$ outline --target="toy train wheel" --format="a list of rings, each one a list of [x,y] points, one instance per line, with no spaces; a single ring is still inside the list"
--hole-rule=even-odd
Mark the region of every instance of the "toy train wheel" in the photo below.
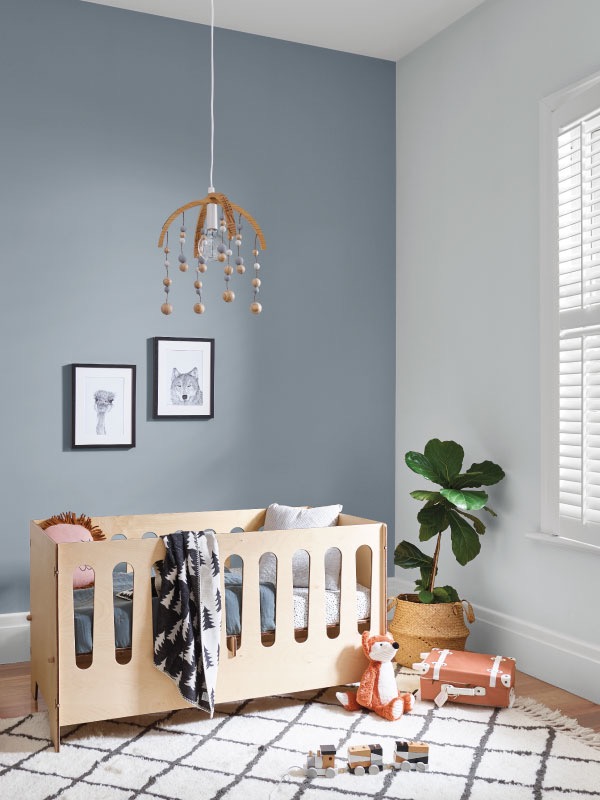
[[[369,768],[368,771],[370,775],[378,774],[380,770],[379,769],[376,765],[372,764]]]
[[[411,770],[411,766],[410,762],[406,761],[405,761],[401,763],[400,769],[403,771],[409,771]]]
[[[354,770],[354,774],[357,775],[361,776],[365,774],[365,771],[364,767],[360,766],[357,766]]]
[[[428,764],[421,762],[417,762],[416,767],[417,771],[424,772],[428,770]]]
[[[329,778],[334,778],[336,774],[335,768],[329,767],[325,769],[325,776]]]
[[[310,767],[307,771],[308,776],[312,778],[317,777],[318,773],[317,769],[313,767]]]

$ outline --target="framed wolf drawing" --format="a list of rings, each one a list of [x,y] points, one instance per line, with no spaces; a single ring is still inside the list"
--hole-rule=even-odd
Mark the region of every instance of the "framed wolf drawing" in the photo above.
[[[214,418],[214,339],[154,337],[154,372],[153,419],[193,418]]]
[[[136,365],[125,365],[72,364],[72,448],[133,448],[135,444]]]

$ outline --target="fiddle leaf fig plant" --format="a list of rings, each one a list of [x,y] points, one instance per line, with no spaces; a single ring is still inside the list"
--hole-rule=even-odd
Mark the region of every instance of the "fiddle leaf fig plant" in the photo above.
[[[420,578],[416,580],[416,590],[421,603],[446,603],[459,601],[459,595],[452,586],[435,586],[442,533],[449,528],[452,550],[458,563],[464,566],[478,555],[481,549],[480,538],[485,532],[486,526],[480,518],[471,512],[483,510],[493,516],[497,514],[487,505],[488,493],[479,487],[494,485],[505,477],[504,471],[496,464],[490,461],[473,464],[463,473],[464,449],[457,442],[432,439],[426,445],[423,453],[412,451],[405,454],[406,465],[413,471],[440,487],[436,490],[421,489],[411,492],[411,497],[425,503],[416,516],[419,523],[419,539],[424,542],[437,537],[434,555],[430,557],[409,541],[403,541],[395,548],[394,559],[395,564],[405,569],[420,569]]]

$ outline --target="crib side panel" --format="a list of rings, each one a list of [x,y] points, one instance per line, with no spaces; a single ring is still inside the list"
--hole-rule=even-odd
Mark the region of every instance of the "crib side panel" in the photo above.
[[[34,696],[40,690],[48,708],[51,735],[55,748],[59,747],[59,651],[57,621],[57,546],[39,527],[35,522],[30,523],[30,605],[31,621],[30,632],[31,654],[31,674],[32,692]]]
[[[248,510],[236,510],[139,515],[100,517],[94,517],[93,522],[100,527],[108,539],[117,534],[124,534],[128,539],[135,538],[141,538],[145,532],[154,532],[159,536],[169,534],[179,530],[199,530],[212,529],[218,532],[228,532],[235,528],[241,528],[246,531],[256,530],[263,525],[267,509],[250,509]]]
[[[242,603],[242,643],[235,656],[225,650],[220,662],[216,694],[219,702],[325,687],[359,681],[366,664],[357,625],[356,598],[356,552],[364,544],[372,551],[370,575],[366,575],[364,563],[361,583],[371,587],[371,630],[381,632],[386,630],[385,600],[386,588],[386,525],[365,523],[331,528],[240,534],[234,537],[219,536],[221,561],[234,554],[244,559],[244,579]],[[263,552],[274,552],[278,562],[277,585],[277,611],[275,641],[271,646],[265,647],[256,631],[256,624],[249,621],[259,618],[260,610],[257,576],[259,559]],[[291,593],[291,567],[293,554],[300,549],[307,550],[311,559],[309,594],[309,617],[308,634],[305,641],[296,641],[293,635],[293,607]],[[325,620],[325,577],[323,565],[326,551],[331,547],[338,547],[342,554],[341,600],[339,634],[334,638],[328,638]]]
[[[154,667],[150,576],[152,565],[164,557],[164,544],[161,538],[147,538],[104,542],[59,544],[58,552],[60,679],[61,725],[152,713],[187,707],[174,683]],[[95,572],[92,664],[84,668],[77,666],[75,655],[72,578],[73,570],[83,563],[91,566]],[[134,576],[133,621],[131,659],[128,663],[118,663],[116,659],[114,632],[113,568],[122,561],[132,565]]]
[[[365,665],[357,627],[355,593],[357,549],[366,544],[373,551],[370,576],[362,566],[361,582],[371,586],[371,629],[385,631],[385,527],[377,522],[318,529],[218,535],[222,565],[234,553],[244,558],[242,625],[242,644],[235,657],[223,646],[216,693],[217,703],[359,681]],[[58,545],[58,596],[59,684],[62,725],[169,710],[187,707],[173,682],[154,667],[150,580],[151,566],[165,555],[162,539],[132,537],[126,540]],[[74,655],[72,571],[84,562],[96,571],[93,663],[85,670],[77,666]],[[134,570],[134,599],[131,661],[120,665],[115,658],[112,571],[117,563],[128,562]],[[277,625],[274,645],[266,648],[260,639],[258,561],[263,552],[274,552],[278,558]],[[297,642],[293,635],[292,556],[299,549],[306,549],[311,556],[309,627],[307,641]],[[339,547],[342,553],[342,601],[339,636],[331,640],[327,635],[325,620],[324,556],[328,547]],[[135,532],[150,530],[159,533],[154,517],[147,517],[149,523],[135,526]],[[190,528],[219,527],[205,523]]]

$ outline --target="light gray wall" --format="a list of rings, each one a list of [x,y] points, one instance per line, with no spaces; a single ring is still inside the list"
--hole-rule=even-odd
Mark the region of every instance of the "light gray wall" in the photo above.
[[[269,248],[263,259],[263,317],[251,317],[248,280],[231,308],[221,303],[222,275],[216,268],[207,279],[207,314],[201,319],[193,314],[192,276],[175,275],[172,317],[161,315],[162,257],[155,244],[163,221],[180,204],[206,194],[209,160],[209,34],[205,27],[68,0],[1,0],[0,15],[0,216],[3,286],[0,338],[3,354],[2,393],[0,613],[28,609],[28,520],[70,509],[94,515],[263,506],[273,501],[295,504],[343,503],[347,511],[393,523],[394,505],[395,67],[392,63],[224,31],[216,31],[216,186],[255,215],[265,230]],[[70,414],[64,366],[73,362],[134,363],[138,366],[137,447],[129,451],[71,451],[68,445]],[[214,337],[216,341],[215,421],[151,421],[147,340],[154,336]],[[365,218],[365,194],[372,198]]]
[[[397,65],[397,515],[397,539],[418,537],[415,517],[420,505],[407,494],[426,483],[410,472],[402,460],[407,449],[421,449],[430,437],[452,438],[464,444],[468,464],[488,457],[505,467],[507,480],[491,490],[491,503],[500,516],[488,527],[479,558],[463,569],[444,553],[440,578],[460,588],[462,596],[483,607],[481,615],[494,623],[474,628],[472,647],[510,648],[506,655],[517,655],[520,667],[600,701],[596,682],[600,658],[600,628],[596,588],[600,557],[546,547],[524,537],[539,528],[540,477],[539,382],[539,102],[543,97],[600,69],[600,4],[594,0],[490,0]],[[594,682],[577,674],[588,667],[596,672]],[[570,658],[569,651],[577,651],[579,662]],[[543,659],[537,637],[545,642]]]

